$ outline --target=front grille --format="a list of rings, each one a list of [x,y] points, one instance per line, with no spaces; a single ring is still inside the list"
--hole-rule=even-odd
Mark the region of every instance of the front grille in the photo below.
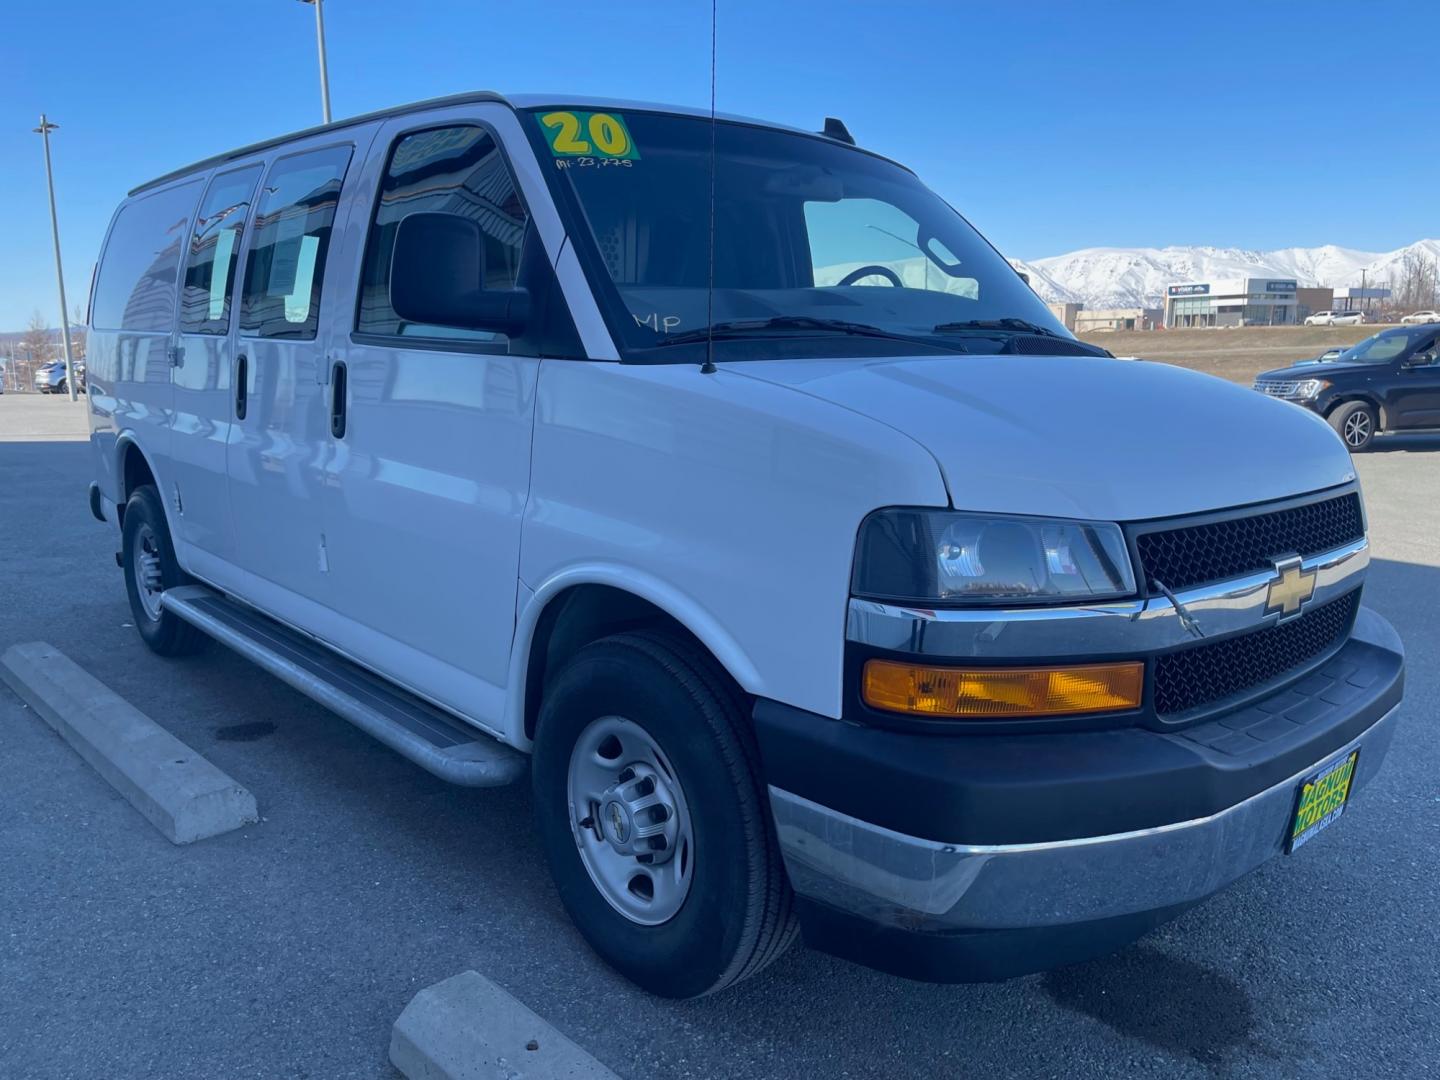
[[[1363,517],[1358,493],[1352,493],[1275,511],[1228,518],[1197,525],[1140,533],[1135,540],[1146,582],[1160,582],[1175,592],[1205,582],[1218,581],[1271,569],[1277,557],[1293,554],[1310,557],[1364,538]]]
[[[1203,644],[1160,656],[1156,661],[1154,677],[1154,705],[1159,716],[1174,716],[1241,693],[1279,677],[1321,656],[1346,637],[1358,609],[1360,590],[1356,589],[1288,622],[1213,643]]]
[[[1270,396],[1286,398],[1293,396],[1298,386],[1298,381],[1290,380],[1256,380],[1253,385],[1253,389]]]

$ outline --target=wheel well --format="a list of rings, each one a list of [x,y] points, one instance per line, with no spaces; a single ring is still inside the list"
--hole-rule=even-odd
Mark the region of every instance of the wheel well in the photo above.
[[[126,443],[122,464],[122,490],[117,509],[117,513],[122,525],[125,505],[130,495],[140,486],[147,484],[154,486],[156,482],[152,470],[140,449],[133,443]]]
[[[613,634],[636,629],[665,629],[687,640],[703,653],[713,656],[702,642],[675,618],[651,602],[616,587],[594,584],[570,587],[550,600],[541,614],[530,644],[525,689],[525,735],[532,739],[546,686],[568,659],[588,644]]]
[[[1378,429],[1383,432],[1388,426],[1388,420],[1384,406],[1379,402],[1364,394],[1355,393],[1343,397],[1332,403],[1325,413],[1327,420],[1337,410],[1347,404],[1358,402],[1369,406],[1377,415],[1379,422]]]

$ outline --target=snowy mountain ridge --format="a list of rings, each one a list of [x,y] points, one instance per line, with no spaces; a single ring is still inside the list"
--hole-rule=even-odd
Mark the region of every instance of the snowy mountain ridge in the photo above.
[[[1360,286],[1363,274],[1367,285],[1383,286],[1397,274],[1397,267],[1410,253],[1440,262],[1440,239],[1424,239],[1390,252],[1376,253],[1327,245],[1311,248],[1290,248],[1268,251],[1202,246],[1174,246],[1162,248],[1093,248],[1028,261],[1010,260],[1016,268],[1028,274],[1033,288],[1047,301],[1083,302],[1090,309],[1162,306],[1167,284],[1245,277],[1295,278],[1301,286]]]

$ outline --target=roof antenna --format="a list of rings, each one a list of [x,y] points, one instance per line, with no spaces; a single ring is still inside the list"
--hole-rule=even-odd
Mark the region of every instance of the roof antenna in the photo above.
[[[716,188],[716,46],[717,0],[712,0],[710,106],[709,229],[709,239],[706,358],[700,369],[702,374],[714,374],[717,370],[713,362],[714,328],[715,248]]]

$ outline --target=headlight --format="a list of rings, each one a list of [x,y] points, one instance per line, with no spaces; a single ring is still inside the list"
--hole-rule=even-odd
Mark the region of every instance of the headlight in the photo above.
[[[924,603],[937,602],[977,603],[1080,600],[1123,597],[1135,593],[1134,576],[1126,543],[1118,525],[1047,518],[1005,517],[923,509],[886,509],[871,514],[861,526],[852,583],[855,595],[876,599]]]
[[[1293,396],[1300,399],[1309,399],[1313,398],[1330,385],[1330,381],[1312,378],[1299,381],[1296,385]]]

